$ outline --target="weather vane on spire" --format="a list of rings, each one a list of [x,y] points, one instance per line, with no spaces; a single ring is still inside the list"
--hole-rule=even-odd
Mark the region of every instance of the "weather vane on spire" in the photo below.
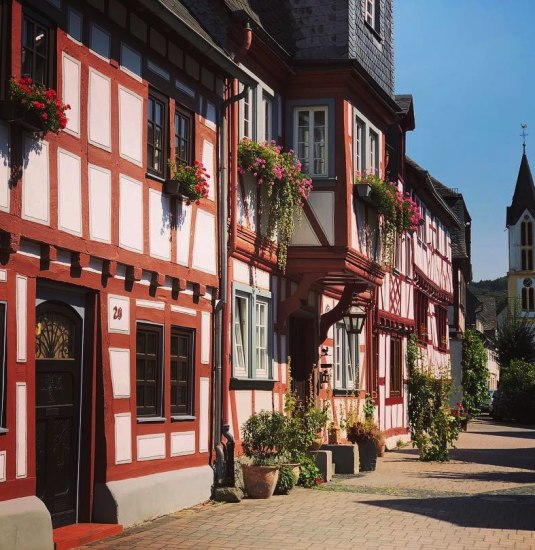
[[[528,129],[528,125],[523,123],[522,125],[521,123],[522,132],[521,137],[523,137],[523,152],[525,155],[526,141],[525,139],[528,134],[526,132],[527,127]]]

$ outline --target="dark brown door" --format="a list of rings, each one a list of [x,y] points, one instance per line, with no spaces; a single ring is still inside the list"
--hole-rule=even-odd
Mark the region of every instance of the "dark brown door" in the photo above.
[[[37,307],[36,312],[36,453],[37,475],[37,496],[44,502],[51,514],[54,528],[76,522],[77,481],[78,459],[78,440],[80,416],[80,388],[82,320],[72,307],[59,302],[44,302]]]
[[[315,343],[314,340],[314,320],[305,318],[290,317],[289,328],[289,353],[291,360],[292,389],[300,401],[305,402],[308,398],[310,391],[310,379],[314,358]]]

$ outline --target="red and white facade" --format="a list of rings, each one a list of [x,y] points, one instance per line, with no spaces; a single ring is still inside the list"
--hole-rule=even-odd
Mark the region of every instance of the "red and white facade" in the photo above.
[[[1,1],[2,29],[11,28],[10,43],[3,37],[2,52],[3,98],[7,100],[7,77],[31,76],[57,91],[70,108],[66,130],[39,139],[16,122],[0,120],[0,227],[1,235],[0,302],[7,321],[2,320],[0,451],[0,521],[21,525],[29,518],[38,522],[32,547],[51,547],[50,518],[54,527],[80,522],[114,522],[127,525],[209,499],[212,483],[213,313],[219,285],[217,205],[219,194],[218,149],[220,125],[217,114],[224,97],[224,79],[243,73],[207,39],[199,36],[178,20],[163,32],[161,16],[176,17],[161,7],[148,11],[122,2]],[[210,177],[210,196],[194,205],[164,192],[168,160],[202,161]]]

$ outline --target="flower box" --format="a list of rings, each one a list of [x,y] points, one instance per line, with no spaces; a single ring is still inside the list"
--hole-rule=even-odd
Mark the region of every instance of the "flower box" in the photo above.
[[[370,184],[366,183],[355,183],[354,188],[355,196],[364,202],[372,205],[372,188]]]
[[[163,190],[167,195],[174,196],[178,196],[182,195],[181,184],[178,180],[174,179],[166,179],[164,183]]]
[[[165,180],[164,185],[164,192],[172,196],[183,196],[186,200],[186,204],[189,205],[193,202],[199,204],[200,199],[204,199],[208,197],[209,193],[209,185],[207,180],[210,176],[207,173],[205,168],[201,162],[196,161],[191,165],[179,164],[175,164],[171,161],[167,161],[173,177]]]
[[[0,103],[0,118],[8,122],[15,123],[16,125],[32,132],[38,132],[43,131],[43,125],[36,114],[32,111],[26,110],[17,102],[13,100],[2,100]]]

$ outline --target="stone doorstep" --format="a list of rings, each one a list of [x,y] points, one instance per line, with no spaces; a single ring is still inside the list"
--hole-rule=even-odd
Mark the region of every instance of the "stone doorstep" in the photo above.
[[[119,534],[123,531],[123,526],[119,524],[80,523],[53,529],[53,538],[55,550],[67,550]]]

